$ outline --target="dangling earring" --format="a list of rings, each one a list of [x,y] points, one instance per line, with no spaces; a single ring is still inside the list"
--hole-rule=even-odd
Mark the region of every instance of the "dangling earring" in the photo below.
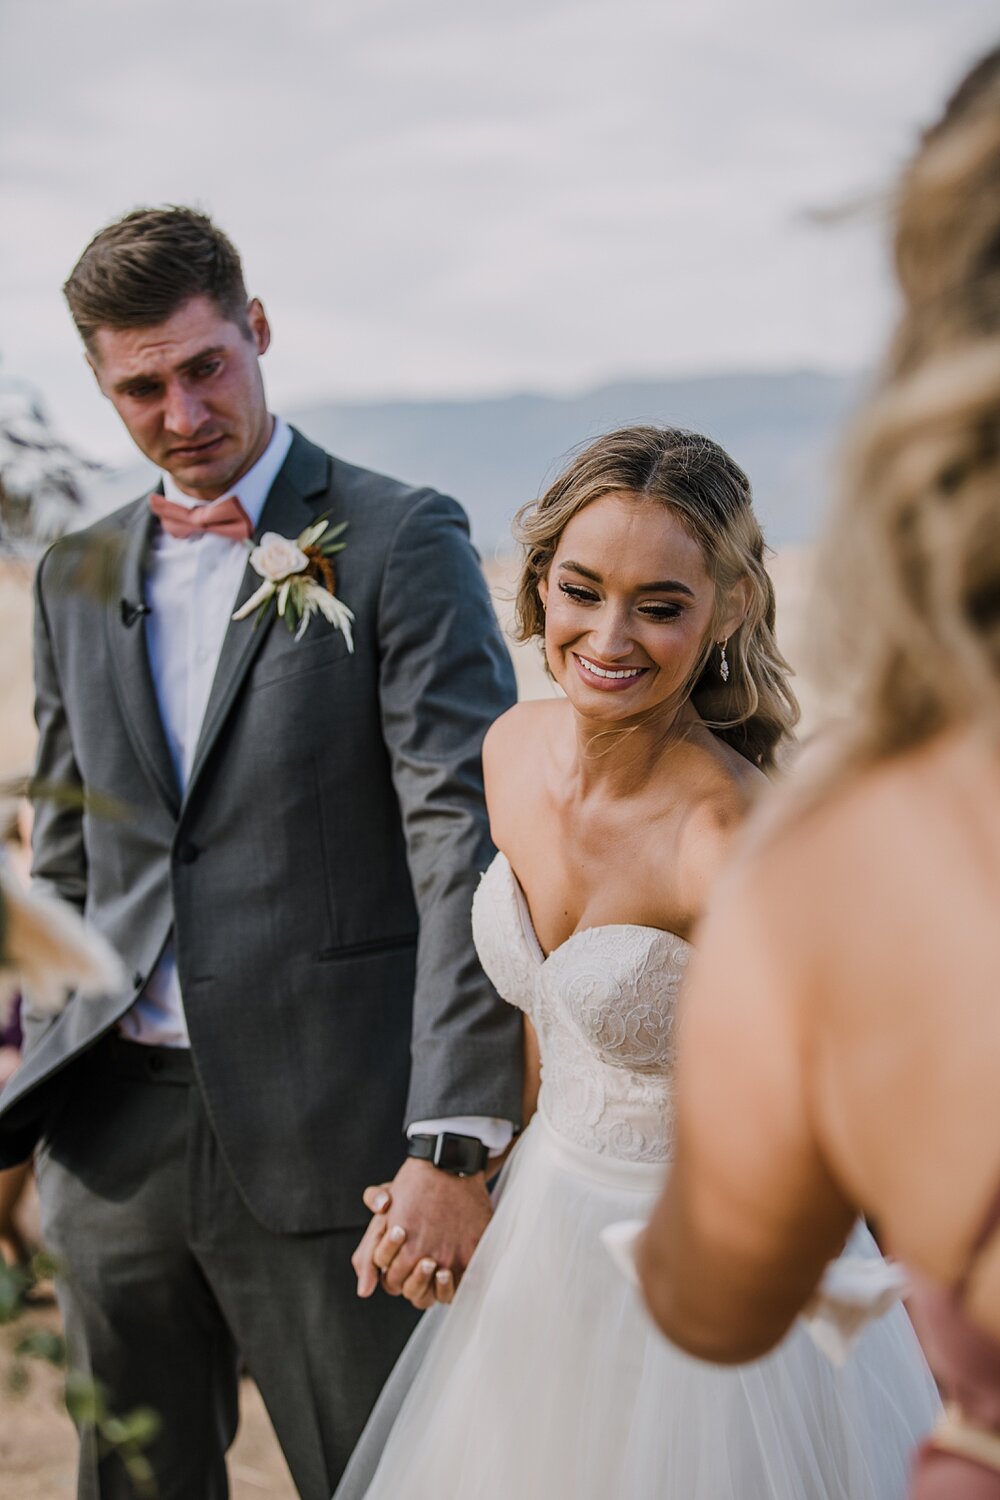
[[[721,678],[724,683],[728,682],[730,674],[730,669],[726,654],[727,639],[719,643],[720,647],[720,664],[719,669]]]

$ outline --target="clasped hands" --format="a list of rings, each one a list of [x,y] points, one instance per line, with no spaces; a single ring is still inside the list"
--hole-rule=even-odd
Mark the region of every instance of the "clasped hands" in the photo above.
[[[388,1295],[405,1297],[414,1307],[424,1310],[436,1302],[449,1303],[493,1212],[483,1173],[462,1177],[450,1175],[426,1161],[407,1158],[391,1183],[367,1187],[362,1197],[373,1216],[352,1257],[359,1297],[370,1297],[379,1285]]]

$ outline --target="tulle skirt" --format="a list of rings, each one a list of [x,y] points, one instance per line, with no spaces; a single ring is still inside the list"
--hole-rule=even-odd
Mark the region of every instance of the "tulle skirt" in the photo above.
[[[614,1267],[598,1236],[607,1223],[647,1216],[662,1180],[662,1168],[599,1157],[561,1138],[537,1114],[498,1181],[496,1211],[451,1306],[425,1313],[382,1394],[336,1495],[336,1500],[662,1500],[902,1500],[914,1449],[937,1417],[936,1391],[908,1319],[899,1306],[866,1330],[845,1368],[835,1370],[798,1325],[774,1353],[750,1366],[722,1369],[688,1358],[667,1343],[646,1316],[638,1294]],[[869,1232],[859,1226],[850,1245],[851,1254],[878,1254]]]

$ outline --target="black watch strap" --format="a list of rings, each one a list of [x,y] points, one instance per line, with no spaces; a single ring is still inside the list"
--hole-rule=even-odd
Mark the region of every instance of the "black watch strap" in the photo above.
[[[437,1135],[417,1134],[408,1138],[408,1155],[429,1162],[449,1174],[464,1177],[484,1171],[490,1158],[488,1148],[476,1137],[445,1132]]]

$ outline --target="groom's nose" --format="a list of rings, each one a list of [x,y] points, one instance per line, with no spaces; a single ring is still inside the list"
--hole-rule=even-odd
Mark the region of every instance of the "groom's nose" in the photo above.
[[[171,383],[165,392],[163,418],[165,427],[171,432],[182,437],[193,437],[204,424],[207,416],[207,407],[201,399],[181,383]]]

